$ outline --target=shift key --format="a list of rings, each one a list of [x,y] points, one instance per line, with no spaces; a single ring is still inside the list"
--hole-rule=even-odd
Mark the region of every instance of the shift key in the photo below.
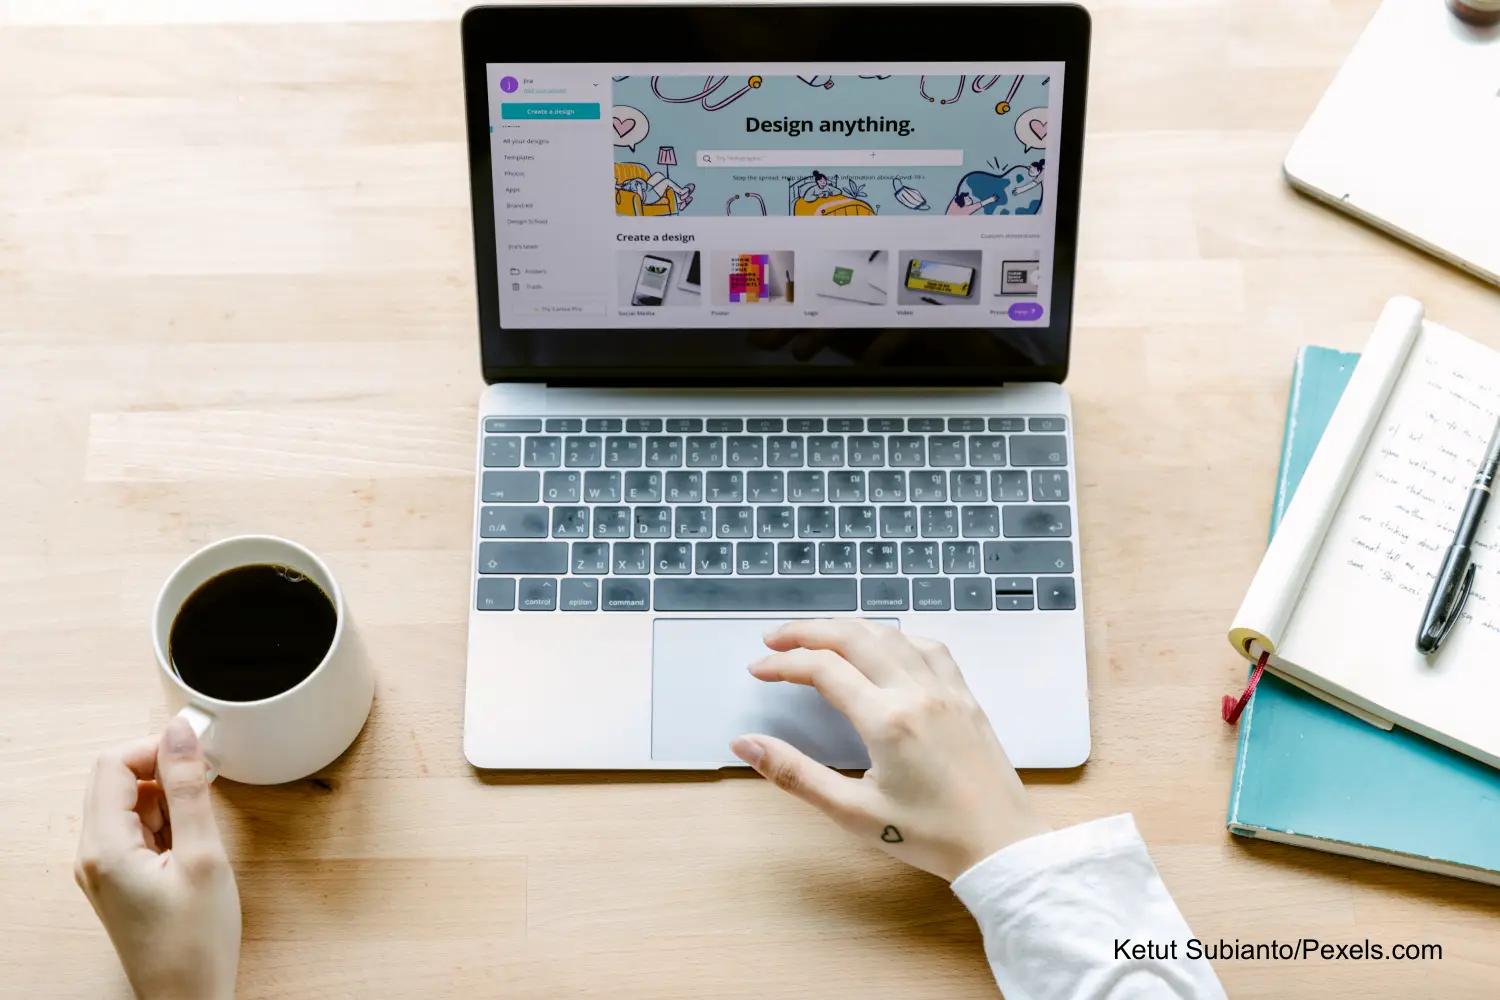
[[[1073,544],[1069,541],[986,541],[983,547],[985,573],[992,575],[1050,573],[1071,573],[1074,567]]]
[[[481,574],[566,574],[568,570],[568,542],[480,542],[478,558],[478,569]]]
[[[486,503],[537,503],[540,498],[540,474],[535,471],[486,471],[482,477],[482,500]]]

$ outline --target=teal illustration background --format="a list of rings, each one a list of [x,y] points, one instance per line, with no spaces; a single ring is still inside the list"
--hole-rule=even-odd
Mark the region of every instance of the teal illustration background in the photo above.
[[[762,215],[836,216],[964,214],[1007,215],[1037,213],[1049,185],[1047,144],[1051,123],[1046,116],[1051,78],[1035,75],[897,76],[870,78],[851,75],[735,77],[695,76],[621,77],[613,82],[616,212],[625,215]],[[965,159],[960,167],[863,168],[700,168],[692,160],[698,149],[804,149],[963,149]],[[865,118],[910,120],[912,132],[903,138],[897,131],[841,133],[816,130],[823,120],[845,121]],[[786,132],[746,131],[746,118],[812,120],[815,129],[792,137]],[[1017,136],[1018,122],[1032,149]],[[814,169],[827,178],[819,185]]]

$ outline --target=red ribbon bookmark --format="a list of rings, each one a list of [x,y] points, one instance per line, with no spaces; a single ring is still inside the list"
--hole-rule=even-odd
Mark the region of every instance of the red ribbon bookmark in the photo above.
[[[1262,676],[1268,660],[1269,653],[1263,651],[1260,655],[1247,685],[1237,701],[1233,695],[1224,695],[1222,701],[1222,714],[1224,721],[1228,724],[1233,725],[1237,723],[1244,709],[1253,695]]]

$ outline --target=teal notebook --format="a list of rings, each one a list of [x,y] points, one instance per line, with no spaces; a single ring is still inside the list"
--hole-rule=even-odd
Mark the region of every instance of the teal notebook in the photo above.
[[[1381,730],[1267,673],[1243,713],[1227,819],[1233,833],[1500,885],[1500,771],[1403,729]],[[1274,533],[1358,360],[1358,355],[1313,346],[1301,349],[1294,371],[1271,527]]]

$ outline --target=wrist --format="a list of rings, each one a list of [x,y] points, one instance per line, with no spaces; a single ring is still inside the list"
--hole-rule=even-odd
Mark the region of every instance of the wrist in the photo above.
[[[980,831],[966,843],[961,846],[954,859],[952,870],[941,874],[951,883],[961,875],[998,852],[1023,841],[1052,832],[1052,828],[1036,813],[1027,808],[1023,814],[1006,817]]]

